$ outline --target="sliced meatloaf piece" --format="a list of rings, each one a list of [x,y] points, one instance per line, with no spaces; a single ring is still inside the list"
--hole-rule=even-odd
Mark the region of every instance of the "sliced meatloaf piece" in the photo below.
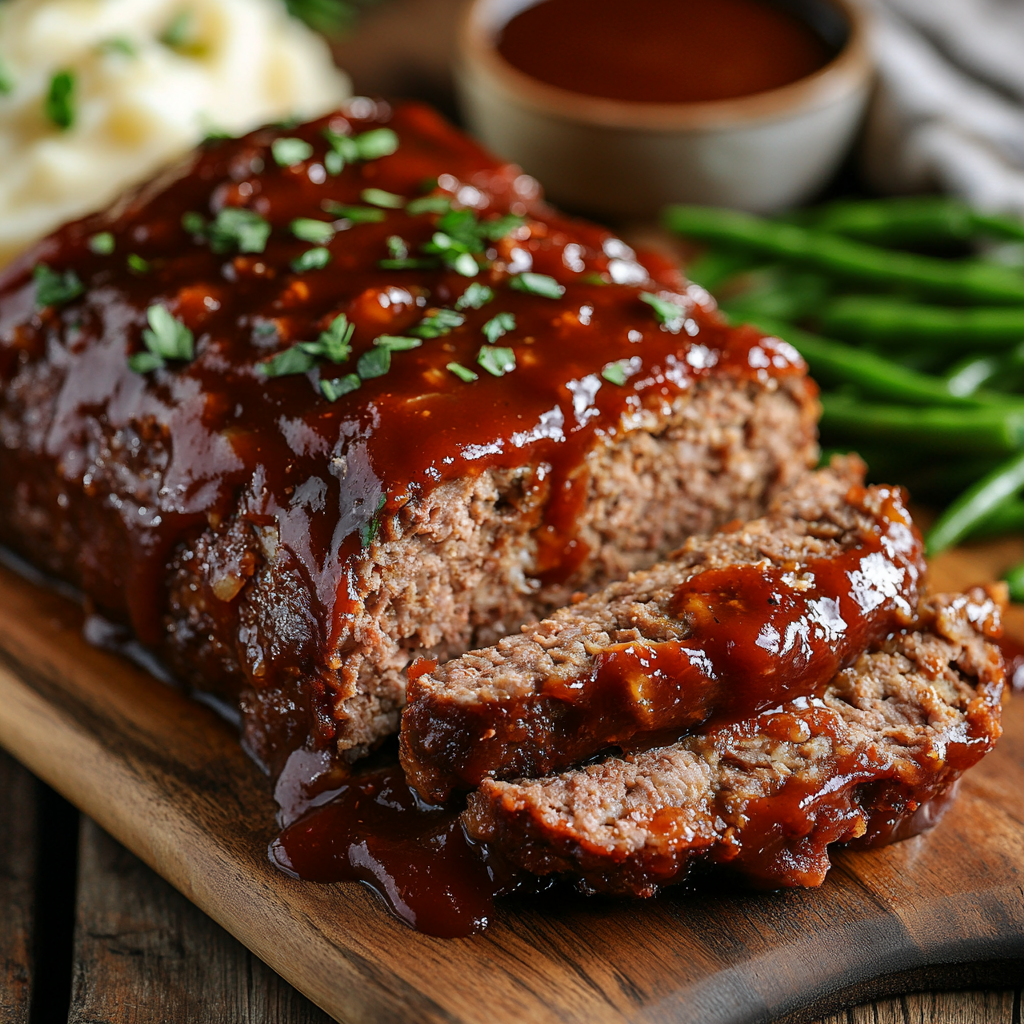
[[[362,99],[320,122],[207,143],[193,158],[103,213],[65,227],[0,274],[0,539],[37,565],[77,585],[101,614],[129,625],[184,681],[240,701],[249,750],[273,769],[296,747],[339,750],[354,758],[397,729],[408,665],[419,655],[445,659],[492,640],[564,602],[570,594],[651,564],[693,533],[762,512],[767,501],[806,469],[815,456],[816,392],[797,353],[782,342],[724,324],[705,295],[657,257],[640,257],[606,230],[560,216],[541,201],[536,182],[492,157],[423,106],[390,107]]]
[[[692,864],[702,861],[725,865],[757,885],[775,887],[820,885],[829,867],[829,843],[874,844],[905,834],[922,808],[941,798],[960,775],[992,748],[998,737],[1005,674],[1001,652],[982,635],[998,633],[1000,592],[975,590],[966,595],[938,597],[925,608],[918,629],[896,635],[839,673],[822,696],[792,700],[737,724],[707,730],[668,745],[540,780],[486,781],[470,798],[464,821],[471,837],[492,846],[519,867],[539,875],[564,874],[590,890],[645,895],[684,877]]]
[[[837,672],[870,646],[912,621],[918,604],[918,585],[924,573],[923,544],[895,488],[863,486],[864,465],[849,457],[807,478],[776,500],[766,516],[708,537],[691,539],[672,559],[607,587],[496,643],[419,674],[413,669],[401,729],[401,759],[409,781],[427,799],[443,803],[453,790],[474,788],[485,778],[537,777],[569,767],[611,747],[650,745],[652,736],[692,729],[708,719],[741,719],[789,698],[820,693]]]

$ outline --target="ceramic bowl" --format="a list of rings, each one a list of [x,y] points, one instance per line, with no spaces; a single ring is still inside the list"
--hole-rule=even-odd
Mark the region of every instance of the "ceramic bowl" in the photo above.
[[[822,69],[785,87],[735,99],[695,103],[628,102],[579,94],[540,82],[508,63],[496,48],[506,22],[539,0],[472,0],[460,28],[456,81],[461,106],[469,127],[489,148],[541,180],[550,199],[569,208],[615,217],[652,217],[665,203],[684,202],[729,206],[762,213],[787,208],[813,196],[835,172],[858,131],[871,87],[872,69],[866,42],[866,16],[855,0],[801,0],[799,5],[833,47],[836,55]]]

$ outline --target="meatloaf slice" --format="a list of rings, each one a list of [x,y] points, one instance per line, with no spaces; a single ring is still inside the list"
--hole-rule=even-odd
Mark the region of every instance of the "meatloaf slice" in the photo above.
[[[548,612],[572,594],[656,561],[692,533],[762,511],[767,500],[807,468],[815,453],[816,391],[794,349],[751,329],[732,330],[666,260],[639,256],[604,228],[563,217],[542,202],[536,182],[485,152],[427,108],[360,101],[318,122],[210,142],[185,163],[104,212],[65,227],[0,274],[0,539],[37,565],[78,585],[101,614],[129,625],[188,683],[240,701],[249,749],[273,770],[297,747],[340,751],[353,759],[397,728],[408,665],[419,655],[447,659]]]
[[[966,595],[940,596],[924,608],[919,629],[898,634],[839,673],[822,696],[792,700],[743,722],[705,731],[673,744],[544,779],[503,782],[488,780],[471,796],[463,819],[472,838],[491,845],[516,865],[538,875],[565,874],[589,890],[646,895],[683,878],[692,864],[701,860],[728,866],[755,884],[774,887],[819,885],[830,866],[827,849],[830,843],[873,844],[904,834],[921,808],[942,797],[959,776],[992,748],[998,737],[1005,672],[1001,653],[983,637],[998,633],[1001,592],[976,589]]]
[[[864,464],[852,457],[807,477],[774,502],[767,516],[708,537],[692,539],[669,561],[630,576],[487,648],[456,658],[427,673],[412,672],[401,732],[401,759],[409,781],[428,801],[445,802],[453,789],[473,789],[484,779],[548,775],[615,746],[650,745],[652,734],[688,730],[709,719],[742,719],[791,697],[816,694],[864,650],[914,619],[924,567],[922,543],[895,489],[863,486]]]

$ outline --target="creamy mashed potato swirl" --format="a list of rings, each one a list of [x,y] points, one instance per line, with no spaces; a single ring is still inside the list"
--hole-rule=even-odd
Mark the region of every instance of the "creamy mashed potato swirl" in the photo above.
[[[351,94],[348,78],[334,66],[325,41],[289,15],[280,0],[9,0],[0,4],[0,266],[20,250],[63,223],[103,207],[127,186],[149,177],[162,166],[184,154],[213,129],[236,135],[273,120],[295,116],[307,119],[331,110]],[[55,98],[48,103],[55,76],[66,72],[69,77],[59,82]],[[65,101],[59,85],[71,83],[71,94]],[[64,129],[59,122],[69,116],[72,123]]]

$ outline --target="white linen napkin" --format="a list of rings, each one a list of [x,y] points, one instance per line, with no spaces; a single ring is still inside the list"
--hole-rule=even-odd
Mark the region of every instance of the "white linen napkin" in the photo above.
[[[873,48],[879,71],[879,88],[869,116],[863,161],[869,179],[884,192],[910,192],[938,188],[958,195],[984,210],[1024,214],[1024,0],[868,0],[874,14],[871,31]]]

